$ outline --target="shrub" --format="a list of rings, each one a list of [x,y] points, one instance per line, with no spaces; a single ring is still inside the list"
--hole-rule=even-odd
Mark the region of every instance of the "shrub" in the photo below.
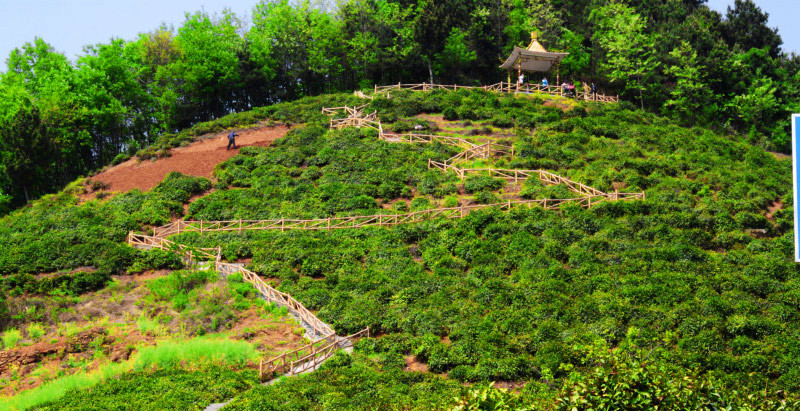
[[[114,157],[115,158],[111,161],[111,165],[117,165],[130,159],[131,157],[129,154],[125,153],[121,153]]]
[[[3,347],[6,349],[15,348],[17,344],[22,338],[21,332],[17,329],[12,328],[5,331],[2,336]]]
[[[500,116],[502,117],[497,117],[493,118],[491,122],[492,126],[500,128],[509,128],[514,126],[514,121],[512,118],[504,116]]]
[[[28,326],[27,333],[29,338],[33,340],[37,340],[42,337],[45,333],[45,328],[41,324],[37,323],[33,323]]]
[[[410,206],[410,207],[413,211],[417,211],[426,209],[430,206],[430,202],[427,198],[418,197],[411,201]]]
[[[392,209],[401,212],[405,212],[409,210],[409,208],[408,204],[404,201],[398,201],[393,204],[392,205]]]
[[[487,176],[474,175],[466,178],[464,182],[464,188],[467,193],[473,193],[486,190],[491,191],[500,189],[505,184],[505,180],[494,178]]]
[[[456,114],[457,112],[458,119],[465,120],[478,120],[478,116],[476,115],[475,111],[468,107],[462,105],[456,109]]]
[[[443,118],[446,120],[451,121],[458,120],[459,116],[455,109],[451,107],[446,107],[443,111]]]
[[[127,270],[128,273],[139,273],[147,270],[166,269],[170,269],[174,270],[183,268],[184,264],[179,255],[171,251],[158,249],[152,249],[147,251],[143,251],[135,260]]]
[[[475,193],[475,199],[477,203],[484,204],[494,204],[500,202],[500,198],[493,193],[487,190],[483,190]]]

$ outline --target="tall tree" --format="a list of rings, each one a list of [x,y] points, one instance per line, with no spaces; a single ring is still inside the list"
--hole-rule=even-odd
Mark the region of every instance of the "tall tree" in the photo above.
[[[771,57],[777,57],[781,51],[782,40],[775,29],[767,27],[768,13],[764,12],[751,0],[735,0],[733,9],[728,5],[725,21],[722,26],[724,39],[732,47],[737,46],[746,51],[752,48],[767,48]]]
[[[675,77],[675,86],[671,92],[671,98],[664,103],[664,111],[671,114],[685,122],[694,125],[698,115],[702,113],[704,108],[711,101],[711,93],[703,78],[704,68],[698,64],[697,54],[688,42],[684,41],[669,54],[674,60],[672,65],[665,70],[667,74]]]
[[[601,66],[611,81],[623,82],[625,91],[638,93],[641,107],[644,109],[643,91],[647,88],[646,83],[660,64],[654,53],[656,39],[654,35],[645,33],[647,20],[630,7],[617,0],[613,0],[608,4],[592,11],[591,18],[595,25],[596,30],[593,39],[600,47],[605,56]]]

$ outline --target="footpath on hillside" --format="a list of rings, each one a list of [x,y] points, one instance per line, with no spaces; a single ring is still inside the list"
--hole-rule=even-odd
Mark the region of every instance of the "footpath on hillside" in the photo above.
[[[134,189],[145,191],[153,188],[165,178],[167,174],[174,171],[191,176],[210,178],[216,165],[232,157],[238,153],[238,149],[226,149],[228,142],[227,137],[230,130],[205,138],[201,138],[185,147],[171,148],[169,157],[160,158],[155,161],[146,160],[141,161],[137,158],[133,158],[118,165],[111,167],[92,177],[92,180],[101,182],[109,185],[108,190],[125,192]],[[286,135],[290,128],[283,126],[264,126],[235,131],[240,135],[236,138],[237,148],[252,146],[267,147],[274,141]]]

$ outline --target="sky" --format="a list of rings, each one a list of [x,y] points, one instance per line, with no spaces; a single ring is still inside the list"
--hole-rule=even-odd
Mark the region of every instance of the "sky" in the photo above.
[[[5,70],[5,62],[10,52],[37,37],[42,38],[73,61],[81,54],[85,45],[106,43],[113,37],[128,40],[136,38],[138,33],[154,31],[163,23],[177,27],[184,21],[185,12],[203,10],[211,14],[220,12],[225,8],[231,9],[237,16],[245,18],[248,24],[251,11],[259,0],[0,0],[0,72]]]
[[[113,37],[129,40],[135,38],[138,33],[152,31],[164,23],[178,27],[184,20],[185,12],[204,10],[209,13],[218,13],[228,7],[248,23],[250,14],[258,0],[0,0],[0,71],[5,71],[5,62],[11,50],[35,39],[38,35],[73,61],[85,45],[107,42]],[[784,50],[800,53],[800,26],[795,21],[800,12],[800,0],[756,0],[756,4],[769,14],[769,27],[778,27],[784,42]],[[733,5],[733,0],[708,0],[708,6],[725,14],[727,5]]]

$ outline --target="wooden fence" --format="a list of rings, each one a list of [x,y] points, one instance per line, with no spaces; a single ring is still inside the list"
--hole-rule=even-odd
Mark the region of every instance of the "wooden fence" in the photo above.
[[[377,117],[377,111],[366,115],[362,110],[368,105],[364,105],[356,107],[348,107],[348,106],[328,108],[323,108],[321,113],[331,116],[329,127],[339,129],[347,127],[355,127],[359,128],[364,127],[373,128],[379,131],[379,135],[383,133],[382,125],[381,124]],[[337,118],[333,117],[342,111],[346,112],[348,116],[341,118]]]
[[[213,260],[216,271],[225,277],[235,273],[241,273],[244,280],[254,286],[267,300],[286,307],[302,321],[312,328],[315,334],[312,338],[333,334],[333,329],[317,317],[301,303],[288,294],[279,291],[270,286],[255,273],[240,265],[221,262],[221,247],[213,248],[202,248],[192,247],[176,243],[159,236],[151,236],[136,234],[131,231],[128,235],[127,242],[134,247],[158,248],[178,253],[190,264],[194,264],[199,260]]]
[[[535,177],[545,184],[550,185],[564,184],[569,190],[584,196],[597,197],[604,197],[612,201],[623,200],[645,200],[645,192],[633,193],[621,193],[616,191],[612,193],[607,193],[597,189],[550,172],[543,170],[502,169],[486,168],[461,168],[447,162],[440,162],[429,159],[429,163],[428,167],[438,169],[444,172],[453,171],[462,179],[471,174],[487,174],[490,176],[516,182],[521,180],[525,180],[530,177]]]
[[[585,195],[577,198],[553,199],[513,200],[490,204],[479,204],[456,207],[431,209],[401,214],[383,214],[343,217],[333,217],[321,219],[270,219],[264,220],[184,221],[180,220],[162,227],[156,228],[160,235],[169,235],[180,232],[237,232],[257,230],[326,230],[389,226],[427,221],[439,217],[450,219],[463,218],[472,211],[495,207],[501,210],[509,210],[516,207],[530,207],[539,206],[545,209],[558,209],[562,204],[571,203],[587,208],[606,200],[615,201],[643,199],[643,193],[604,193],[600,195]]]
[[[425,134],[417,134],[411,133],[401,134],[387,133],[383,132],[378,137],[388,142],[399,143],[422,143],[422,144],[438,142],[447,145],[455,146],[466,149],[470,149],[478,146],[478,144],[459,137]]]
[[[418,84],[400,84],[374,87],[375,93],[406,89],[407,90],[421,91],[444,90],[473,89],[479,89],[489,91],[508,93],[517,93],[521,92],[530,93],[537,92],[552,95],[557,95],[567,97],[573,97],[579,100],[592,101],[610,103],[619,101],[619,96],[614,96],[575,90],[576,94],[572,96],[561,87],[557,85],[546,86],[536,83],[532,84],[530,83],[520,86],[516,83],[499,82],[491,85],[480,86],[445,85],[424,83]]]
[[[154,236],[150,236],[129,232],[127,239],[128,244],[140,248],[156,248],[174,252],[183,256],[183,258],[192,264],[199,260],[219,262],[221,257],[221,247],[211,248],[201,248],[188,246],[171,241],[159,235]]]
[[[453,163],[458,160],[464,160],[464,161],[476,158],[481,158],[485,159],[500,155],[508,155],[513,156],[514,152],[513,146],[508,146],[492,142],[488,142],[480,145],[476,145],[461,152],[446,160],[447,163]]]
[[[321,363],[334,354],[337,349],[344,348],[353,347],[356,340],[365,337],[369,338],[369,326],[367,328],[354,334],[344,337],[338,337],[333,334],[326,336],[325,338],[291,351],[283,353],[275,357],[260,362],[259,369],[260,380],[263,381],[267,378],[271,378],[277,375],[285,375],[289,376],[316,369]]]
[[[241,273],[243,279],[254,286],[267,300],[286,307],[294,314],[313,329],[315,335],[311,337],[312,340],[323,336],[334,334],[334,330],[328,325],[322,321],[317,317],[301,303],[288,294],[275,289],[262,280],[256,273],[245,268],[240,265],[218,262],[217,261],[216,266],[217,271],[222,275],[226,277],[231,274],[236,273]]]

